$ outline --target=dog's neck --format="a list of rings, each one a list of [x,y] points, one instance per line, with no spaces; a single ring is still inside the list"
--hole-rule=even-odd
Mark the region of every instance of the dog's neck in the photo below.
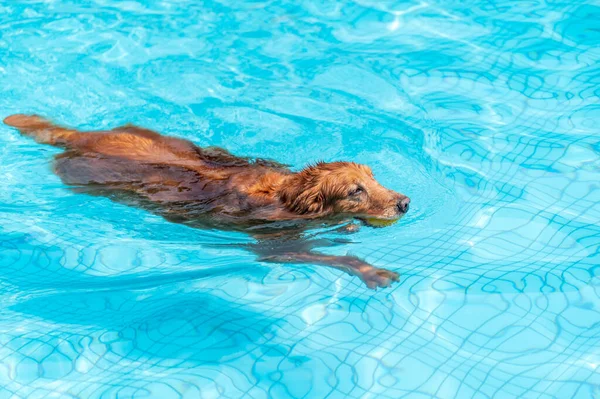
[[[284,190],[292,183],[293,179],[297,178],[297,173],[284,173],[276,171],[270,171],[259,177],[255,183],[249,186],[247,191],[248,195],[273,199],[277,199],[281,197]]]
[[[296,173],[284,171],[269,170],[256,179],[256,182],[248,187],[246,193],[265,205],[274,205],[281,208],[283,212],[288,212],[298,218],[313,218],[330,216],[332,212],[331,204],[322,191],[322,186],[313,169],[308,168]]]
[[[322,216],[328,214],[325,198],[321,193],[320,186],[315,184],[315,180],[304,171],[293,173],[288,173],[276,171],[270,171],[260,177],[256,183],[250,187],[248,194],[252,196],[258,197],[271,203],[275,203],[283,208],[287,211],[301,217]]]

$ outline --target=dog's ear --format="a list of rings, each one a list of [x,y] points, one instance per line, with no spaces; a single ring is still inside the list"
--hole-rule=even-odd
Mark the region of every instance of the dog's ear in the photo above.
[[[299,214],[320,213],[324,211],[326,203],[325,195],[317,174],[310,168],[304,170],[291,176],[283,184],[285,185],[280,189],[279,197],[284,206],[289,210],[295,213]]]

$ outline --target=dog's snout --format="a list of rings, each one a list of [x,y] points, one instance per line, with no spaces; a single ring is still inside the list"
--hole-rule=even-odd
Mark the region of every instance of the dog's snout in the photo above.
[[[398,201],[396,206],[397,206],[398,211],[402,213],[405,213],[409,210],[409,206],[410,200],[408,197],[404,197],[404,198]]]

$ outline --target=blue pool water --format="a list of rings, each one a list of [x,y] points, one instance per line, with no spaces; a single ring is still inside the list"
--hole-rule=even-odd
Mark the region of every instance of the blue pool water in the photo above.
[[[600,4],[596,1],[542,2],[330,0],[268,1],[12,0],[0,2],[0,119],[15,112],[34,112],[82,129],[110,128],[130,122],[206,145],[220,145],[238,154],[270,157],[298,167],[315,160],[349,160],[370,164],[380,182],[412,197],[412,210],[398,225],[379,229],[363,228],[349,243],[325,249],[334,254],[351,253],[401,273],[401,282],[389,289],[371,292],[356,279],[325,267],[260,264],[239,247],[213,245],[251,242],[244,234],[196,230],[173,224],[141,210],[69,191],[51,171],[48,163],[57,150],[37,144],[0,125],[0,398],[525,398],[600,398],[600,40]]]

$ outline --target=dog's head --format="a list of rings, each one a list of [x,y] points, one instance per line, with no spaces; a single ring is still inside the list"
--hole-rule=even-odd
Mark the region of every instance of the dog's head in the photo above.
[[[367,166],[348,162],[334,162],[332,163],[320,163],[310,166],[286,179],[280,190],[279,197],[285,207],[292,212],[303,215],[312,214],[333,215],[346,215],[361,219],[375,226],[376,221],[392,221],[401,218],[408,210],[410,201],[408,197],[388,189],[384,187],[376,181],[371,170]]]

